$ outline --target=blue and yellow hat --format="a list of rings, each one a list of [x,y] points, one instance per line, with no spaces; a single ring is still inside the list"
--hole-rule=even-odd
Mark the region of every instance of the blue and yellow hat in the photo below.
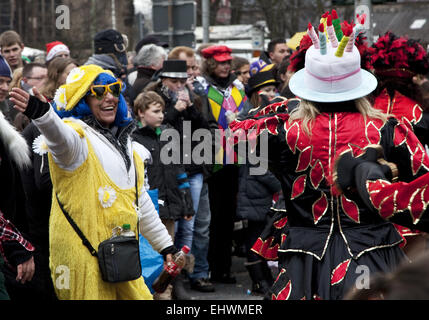
[[[109,70],[106,70],[96,65],[85,65],[72,69],[66,80],[66,84],[59,87],[56,92],[54,99],[54,108],[61,118],[68,117],[72,117],[80,119],[91,114],[91,111],[84,98],[90,93],[90,88],[92,84],[101,85],[108,84],[116,82],[117,80],[113,73]],[[119,99],[117,113],[115,121],[115,125],[119,126],[123,126],[127,124],[132,120],[129,114],[126,102],[122,94],[120,94]]]

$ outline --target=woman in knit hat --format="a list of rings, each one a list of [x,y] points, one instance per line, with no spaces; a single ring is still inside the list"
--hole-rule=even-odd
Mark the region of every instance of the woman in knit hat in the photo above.
[[[47,53],[46,58],[46,64],[49,65],[49,64],[53,59],[57,57],[68,58],[70,57],[70,51],[68,47],[63,43],[59,41],[55,41],[46,44],[46,49]]]
[[[366,206],[362,200],[348,189],[341,188],[336,184],[335,161],[344,151],[364,159],[373,156],[368,149],[371,145],[383,146],[387,160],[399,163],[399,178],[408,181],[427,173],[429,166],[424,165],[429,159],[415,135],[397,121],[374,109],[366,98],[377,87],[377,79],[370,73],[361,69],[361,56],[353,41],[362,25],[353,26],[345,22],[335,31],[332,22],[328,27],[329,43],[322,24],[316,29],[310,25],[308,31],[312,44],[306,52],[304,68],[296,72],[290,79],[290,90],[301,99],[299,106],[289,114],[284,108],[287,103],[269,105],[251,118],[231,124],[233,131],[253,129],[252,137],[267,133],[269,168],[281,182],[287,212],[281,212],[273,218],[272,229],[257,240],[253,247],[254,251],[268,259],[279,261],[279,273],[270,293],[270,299],[295,299],[299,300],[322,299],[341,299],[352,286],[366,287],[363,272],[369,275],[392,270],[407,257],[398,246],[403,240],[392,224]],[[350,180],[354,180],[351,169],[340,174]]]
[[[113,229],[124,224],[129,224],[136,235],[140,233],[149,240],[153,248],[170,260],[171,254],[177,252],[144,187],[144,168],[143,161],[147,159],[148,151],[141,146],[131,141],[130,134],[134,128],[134,123],[128,115],[125,101],[122,95],[121,83],[111,72],[94,65],[87,65],[75,69],[69,74],[66,84],[58,88],[52,108],[36,89],[34,97],[15,87],[11,93],[11,99],[16,108],[31,118],[42,134],[37,144],[32,145],[41,153],[49,153],[49,165],[53,188],[57,198],[52,204],[50,219],[49,239],[50,249],[50,267],[53,282],[59,284],[54,288],[59,299],[153,299],[141,276],[136,280],[116,283],[104,282],[101,277],[97,259],[93,256],[66,219],[65,214],[60,208],[59,201],[63,204],[65,209],[92,245],[97,248],[99,243],[111,237]],[[67,278],[58,270],[64,270],[64,265],[67,269]]]

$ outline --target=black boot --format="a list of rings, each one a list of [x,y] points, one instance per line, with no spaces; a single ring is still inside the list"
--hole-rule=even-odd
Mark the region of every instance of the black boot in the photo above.
[[[172,295],[174,300],[191,300],[191,297],[187,291],[187,290],[185,286],[186,277],[183,271],[178,275],[176,277],[172,282],[173,286]]]
[[[250,277],[252,281],[252,294],[265,296],[269,293],[271,285],[266,279],[263,270],[262,266],[262,262],[256,262],[258,263],[248,264],[246,265],[246,269],[248,270]]]

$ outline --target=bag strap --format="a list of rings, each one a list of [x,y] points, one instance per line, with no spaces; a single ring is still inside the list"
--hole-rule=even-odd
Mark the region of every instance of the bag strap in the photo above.
[[[89,251],[92,256],[98,257],[97,252],[92,246],[88,239],[85,236],[71,217],[68,213],[64,208],[64,207],[60,201],[57,194],[56,193],[56,198],[61,209],[64,215],[72,227],[78,235],[82,240],[82,243],[87,247]]]
[[[85,245],[88,249],[91,255],[95,257],[98,257],[97,252],[74,221],[65,209],[63,205],[60,201],[57,193],[55,193],[58,203],[64,215],[74,230],[82,240],[83,245]],[[138,182],[137,169],[135,165],[135,176],[136,204],[137,208],[138,206],[139,201],[138,194]],[[138,219],[137,228],[137,232],[139,228],[138,229],[139,220]]]

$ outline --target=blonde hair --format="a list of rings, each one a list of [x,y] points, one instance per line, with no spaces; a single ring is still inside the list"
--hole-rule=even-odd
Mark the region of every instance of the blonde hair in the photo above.
[[[19,88],[21,88],[21,81],[23,77],[23,67],[22,67],[15,69],[12,76],[12,79],[9,85],[9,91],[16,87]]]
[[[315,106],[312,102],[305,100],[301,100],[299,107],[294,110],[290,115],[289,119],[289,123],[294,122],[292,121],[302,120],[302,127],[305,133],[309,136],[311,136],[311,131],[312,123],[320,113],[320,112]],[[366,97],[355,99],[355,106],[358,111],[364,118],[366,121],[366,118],[373,118],[381,120],[386,123],[388,117],[386,114],[372,107],[371,103],[370,103]]]

